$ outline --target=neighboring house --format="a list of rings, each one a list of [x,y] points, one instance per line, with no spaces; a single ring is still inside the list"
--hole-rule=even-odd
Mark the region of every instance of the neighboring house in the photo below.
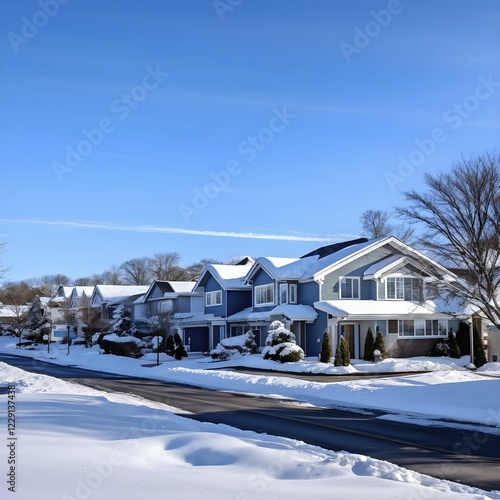
[[[109,324],[113,321],[115,309],[122,303],[128,303],[132,309],[133,308],[133,304],[136,299],[145,294],[148,290],[150,286],[144,285],[131,286],[127,285],[96,285],[91,296],[89,306],[92,307],[99,307],[101,310],[101,319]]]
[[[193,311],[177,315],[178,330],[181,335],[186,346],[188,346],[191,352],[205,352],[215,347],[220,340],[228,336],[226,319],[234,313],[251,305],[251,286],[244,283],[244,279],[254,261],[250,258],[246,257],[236,264],[230,265],[211,264],[206,266],[195,285],[193,291],[202,295],[203,299],[202,308],[200,312]],[[233,332],[234,336],[238,332]]]
[[[440,338],[445,338],[451,327],[455,332],[458,327],[458,316],[464,312],[440,300],[430,300],[430,283],[439,280],[454,280],[455,276],[442,266],[393,237],[370,240],[361,239],[325,246],[298,259],[258,258],[240,286],[251,286],[252,305],[226,316],[232,335],[252,328],[261,347],[264,343],[270,322],[278,318],[295,333],[298,343],[305,351],[307,356],[316,356],[320,351],[323,331],[330,333],[334,350],[341,335],[349,342],[352,358],[362,357],[367,330],[371,328],[374,334],[379,330],[384,334],[389,355],[395,357],[403,357],[428,354]]]
[[[177,324],[186,314],[197,313],[203,313],[203,293],[192,291],[197,283],[193,281],[165,281],[155,280],[151,285],[146,293],[134,301],[134,317],[136,322],[136,326],[142,331],[146,331],[150,330],[150,325],[148,322],[149,317],[165,314],[171,315],[173,323],[172,328],[172,332],[177,331]]]
[[[71,293],[69,297],[69,309],[77,309],[81,307],[86,307],[90,304],[90,300],[92,296],[95,286],[74,286]]]
[[[65,304],[69,303],[70,297],[73,291],[74,287],[72,286],[64,286],[60,285],[57,290],[56,292],[51,299],[54,302],[59,302]]]

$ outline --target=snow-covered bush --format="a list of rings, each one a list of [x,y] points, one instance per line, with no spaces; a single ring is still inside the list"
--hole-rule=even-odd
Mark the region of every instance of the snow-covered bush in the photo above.
[[[450,352],[450,348],[447,342],[445,341],[441,341],[436,344],[431,355],[439,357],[444,356],[449,356]]]
[[[141,356],[143,344],[140,340],[132,336],[119,336],[115,334],[104,335],[100,340],[99,345],[102,350],[104,350],[105,354],[111,354],[121,356],[133,357],[136,358]]]
[[[247,354],[256,352],[257,346],[255,340],[255,335],[251,330],[242,335],[227,338],[222,340],[217,344],[216,348],[209,352],[213,359],[226,360],[236,354],[246,355]]]
[[[281,321],[273,321],[269,327],[264,349],[262,353],[264,358],[282,362],[294,362],[302,360],[304,357],[304,352],[296,343],[295,335],[287,329]]]

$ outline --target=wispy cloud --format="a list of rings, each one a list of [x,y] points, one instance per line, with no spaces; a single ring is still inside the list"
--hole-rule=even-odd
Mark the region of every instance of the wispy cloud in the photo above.
[[[248,239],[277,240],[294,241],[327,242],[332,242],[355,237],[357,235],[345,234],[340,234],[325,236],[304,235],[290,234],[285,235],[281,234],[269,234],[249,232],[216,231],[210,230],[199,230],[170,227],[152,226],[125,226],[99,222],[83,221],[48,220],[34,219],[1,219],[2,222],[57,226],[68,228],[120,231],[146,233],[179,234],[216,237]]]

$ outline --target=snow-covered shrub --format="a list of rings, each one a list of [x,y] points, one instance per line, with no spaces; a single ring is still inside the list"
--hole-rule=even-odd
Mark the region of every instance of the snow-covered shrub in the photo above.
[[[143,345],[141,341],[135,337],[131,336],[119,336],[115,334],[112,334],[101,337],[99,344],[100,348],[104,350],[105,354],[110,354],[137,358],[141,356],[142,352],[141,348]]]
[[[274,361],[279,361],[283,363],[301,361],[304,357],[304,352],[296,343],[295,335],[287,329],[281,321],[273,321],[269,327],[264,349],[262,352],[264,359],[270,359]]]
[[[442,356],[449,356],[450,352],[450,348],[447,342],[445,341],[439,341],[435,346],[432,353],[433,356],[441,357]]]
[[[237,353],[244,355],[256,352],[257,346],[255,340],[255,335],[251,330],[242,335],[222,339],[219,344],[217,344],[216,348],[209,352],[213,359],[226,360]]]
[[[227,360],[233,356],[234,354],[239,353],[239,351],[235,349],[229,349],[225,347],[220,343],[218,343],[216,347],[210,351],[210,355],[213,359],[217,359],[221,361],[223,361]]]

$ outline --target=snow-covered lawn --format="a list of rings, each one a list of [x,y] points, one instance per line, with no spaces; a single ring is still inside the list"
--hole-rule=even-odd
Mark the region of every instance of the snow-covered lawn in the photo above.
[[[152,498],[206,499],[297,498],[330,498],[332,490],[338,498],[362,498],[368,490],[373,498],[500,498],[500,492],[487,493],[413,473],[391,464],[352,454],[332,452],[291,440],[240,431],[223,425],[203,424],[173,415],[166,406],[126,395],[110,395],[48,377],[30,374],[0,363],[0,385],[16,385],[19,437],[16,451],[19,455],[18,483],[19,498],[101,499]],[[72,346],[67,356],[67,346],[51,345],[49,354],[43,345],[33,350],[15,348],[15,339],[0,336],[0,351],[26,356],[55,363],[227,390],[293,399],[318,406],[344,405],[349,407],[378,408],[389,412],[384,418],[404,419],[427,424],[440,418],[450,418],[486,427],[489,432],[500,432],[500,379],[477,375],[462,368],[469,360],[465,357],[458,361],[445,358],[416,358],[409,360],[389,360],[379,363],[356,362],[348,368],[337,368],[310,360],[284,365],[253,355],[221,362],[194,355],[179,362],[163,355],[159,367],[154,354],[140,360],[100,354],[97,347]],[[321,374],[430,371],[426,374],[331,383],[332,376],[318,382],[278,374],[274,377],[231,371],[234,366]],[[496,363],[484,367],[484,373],[500,376],[500,365]]]
[[[24,500],[125,500],[134,498],[194,500],[307,499],[358,499],[368,497],[372,500],[403,499],[500,499],[500,492],[487,493],[480,490],[414,473],[389,463],[344,452],[336,453],[293,440],[237,430],[228,426],[196,422],[173,414],[170,407],[131,396],[109,394],[41,375],[34,374],[0,363],[0,387],[15,386],[14,396],[9,400],[15,403],[16,427],[13,435],[4,440],[1,463],[5,498],[14,490],[12,497]],[[0,429],[7,430],[7,412],[0,412]],[[8,394],[1,394],[0,402],[7,409]]]

